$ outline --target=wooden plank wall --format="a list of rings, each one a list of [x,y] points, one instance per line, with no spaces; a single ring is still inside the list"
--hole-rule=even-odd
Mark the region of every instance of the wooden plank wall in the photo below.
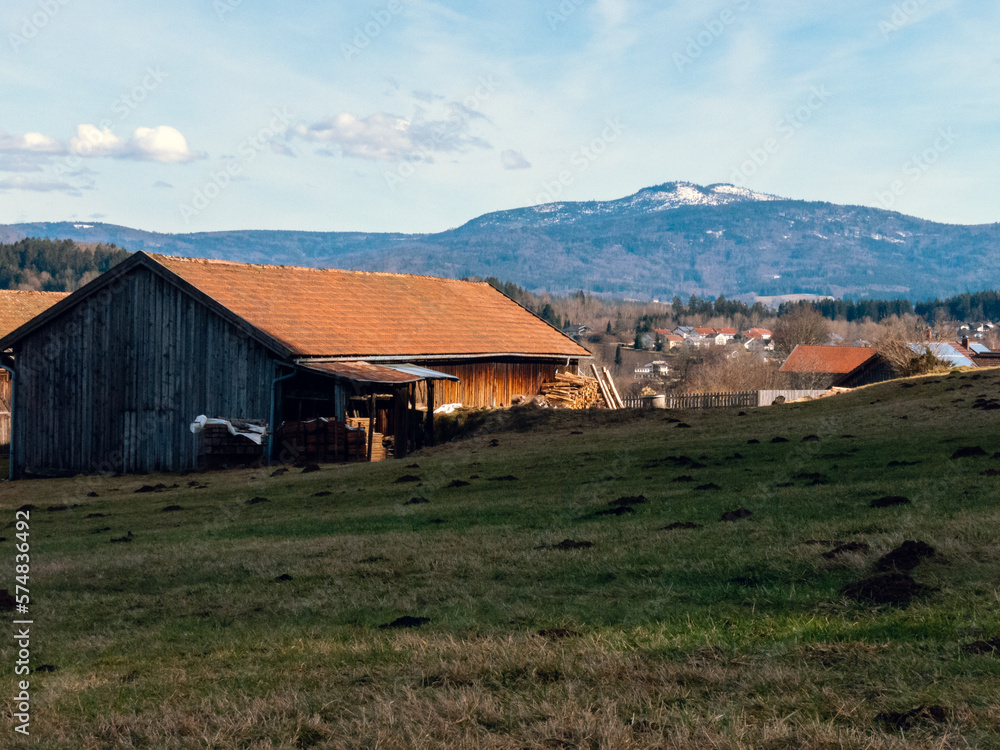
[[[140,267],[32,334],[15,354],[18,372],[15,424],[24,428],[14,429],[16,472],[38,474],[134,472],[196,468],[195,442],[188,426],[197,414],[269,420],[271,381],[275,373],[273,356],[261,345],[144,267]]]
[[[10,373],[5,370],[0,370],[0,456],[6,456],[9,452],[11,432],[11,418],[10,413],[11,391]]]
[[[435,406],[451,403],[460,403],[465,406],[494,408],[510,406],[514,396],[532,396],[537,395],[543,382],[553,379],[556,371],[567,369],[565,364],[513,361],[455,362],[444,363],[427,361],[420,364],[435,370],[457,376],[461,382],[437,381],[435,388]],[[426,387],[422,383],[418,387],[417,403],[426,403]]]

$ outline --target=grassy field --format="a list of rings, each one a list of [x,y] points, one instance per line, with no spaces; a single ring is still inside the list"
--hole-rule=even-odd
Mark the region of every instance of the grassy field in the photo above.
[[[6,706],[0,747],[71,748],[1000,748],[1000,596],[1000,411],[989,408],[1000,392],[1000,369],[891,382],[811,403],[715,412],[610,414],[527,411],[494,414],[476,435],[400,461],[271,474],[272,469],[177,476],[87,477],[2,484],[4,580],[13,588],[14,509],[31,503],[32,665],[31,739],[14,734]],[[0,691],[15,696],[15,646],[0,639]],[[918,554],[878,563],[906,540],[924,542]],[[909,501],[880,508],[870,504],[889,495]],[[742,508],[753,515],[723,522],[722,514]],[[883,575],[852,595],[843,587]]]

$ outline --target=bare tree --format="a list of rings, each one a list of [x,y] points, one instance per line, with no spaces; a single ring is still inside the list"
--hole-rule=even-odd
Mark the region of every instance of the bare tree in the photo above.
[[[821,314],[811,307],[803,306],[793,312],[779,318],[774,326],[772,339],[778,352],[786,356],[798,345],[817,345],[825,342],[830,330],[829,322]]]

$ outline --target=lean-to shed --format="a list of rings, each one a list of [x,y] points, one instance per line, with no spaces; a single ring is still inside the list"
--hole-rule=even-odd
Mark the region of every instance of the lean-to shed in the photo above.
[[[68,293],[13,290],[0,290],[0,338],[7,335],[66,296]],[[10,444],[11,409],[11,385],[10,372],[6,369],[0,369],[0,456],[8,456]]]
[[[12,468],[13,475],[193,469],[197,462],[189,424],[197,414],[259,420],[274,428],[285,420],[324,417],[341,419],[367,411],[408,445],[408,417],[424,406],[424,416],[444,402],[471,406],[504,406],[516,395],[532,396],[558,369],[574,369],[588,351],[487,284],[411,275],[261,265],[149,255],[141,251],[1,339],[0,350],[14,373]]]

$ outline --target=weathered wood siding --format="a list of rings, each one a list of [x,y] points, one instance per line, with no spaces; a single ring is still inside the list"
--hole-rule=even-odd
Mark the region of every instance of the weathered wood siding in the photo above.
[[[556,371],[566,369],[565,360],[556,363],[493,360],[477,362],[451,362],[429,361],[420,364],[438,371],[457,376],[461,382],[438,381],[435,386],[435,404],[460,403],[465,406],[494,408],[510,405],[514,396],[532,396],[538,394],[542,383],[553,379]],[[417,401],[425,402],[425,389],[422,383]]]
[[[14,424],[15,473],[101,473],[115,471],[136,472],[193,468],[195,464],[195,443],[188,424],[198,415],[268,419],[274,362],[270,351],[148,269],[137,268],[24,339],[15,353],[17,372]]]
[[[11,419],[10,411],[11,393],[10,373],[5,370],[0,369],[0,456],[6,456],[9,452],[11,432],[10,433]]]

